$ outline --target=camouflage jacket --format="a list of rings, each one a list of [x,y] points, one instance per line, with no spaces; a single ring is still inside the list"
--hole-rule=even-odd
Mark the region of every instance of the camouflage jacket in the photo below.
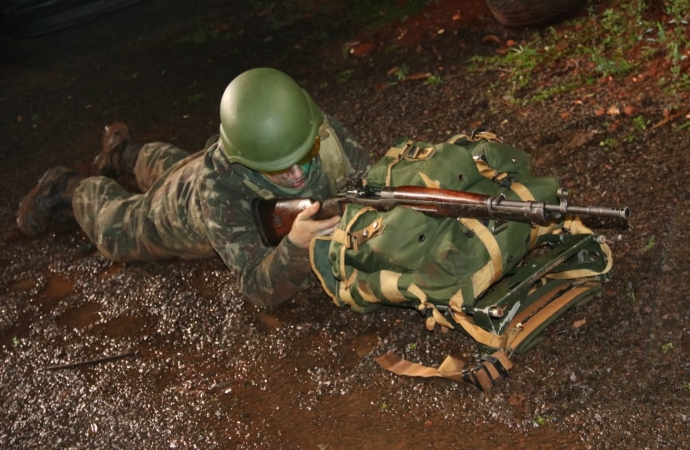
[[[307,249],[299,249],[286,238],[275,248],[263,246],[251,212],[251,201],[258,196],[257,190],[267,190],[277,198],[291,197],[259,174],[239,164],[230,164],[216,140],[203,154],[193,155],[172,167],[151,189],[155,194],[148,201],[163,208],[168,213],[152,212],[148,219],[155,222],[157,241],[166,248],[179,251],[181,257],[205,256],[209,251],[215,251],[229,268],[238,276],[242,292],[252,303],[262,306],[276,305],[310,286],[312,279]],[[368,154],[362,150],[353,137],[336,119],[325,115],[327,123],[332,127],[351,166],[351,172],[366,172],[370,165]],[[307,186],[294,197],[309,197],[322,200],[333,195],[328,179],[321,169],[320,156],[316,156]],[[180,229],[186,230],[181,237]]]

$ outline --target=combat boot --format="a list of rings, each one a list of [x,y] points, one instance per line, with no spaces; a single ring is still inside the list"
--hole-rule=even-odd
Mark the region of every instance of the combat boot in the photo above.
[[[116,177],[123,174],[133,174],[138,155],[143,145],[132,142],[131,136],[128,126],[122,122],[115,122],[105,127],[102,140],[102,148],[101,152],[95,159],[92,168],[92,175],[97,176],[101,176]]]
[[[25,196],[20,205],[17,217],[17,224],[22,233],[29,237],[35,237],[45,231],[49,224],[53,215],[60,210],[67,210],[71,212],[71,200],[75,189],[85,177],[64,167],[55,167],[47,171],[41,178],[36,187]]]

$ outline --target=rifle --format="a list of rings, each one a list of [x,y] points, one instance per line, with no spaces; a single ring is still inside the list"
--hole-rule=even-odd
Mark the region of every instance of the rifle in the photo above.
[[[496,234],[505,229],[508,221],[520,221],[543,225],[572,216],[608,217],[628,219],[631,211],[628,207],[619,208],[592,206],[573,206],[568,204],[568,190],[561,188],[558,191],[559,204],[531,201],[509,201],[503,194],[496,196],[452,190],[411,186],[402,186],[393,188],[373,189],[361,186],[339,194],[322,202],[321,207],[313,219],[320,220],[343,214],[348,203],[371,207],[379,211],[388,211],[396,207],[407,207],[434,217],[468,217],[480,219],[494,219],[493,233]],[[252,201],[252,211],[263,243],[268,246],[276,246],[290,231],[297,215],[316,201],[309,198],[264,200],[257,198]]]

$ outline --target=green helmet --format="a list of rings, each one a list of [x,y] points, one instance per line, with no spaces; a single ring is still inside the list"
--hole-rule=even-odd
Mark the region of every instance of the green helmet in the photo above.
[[[294,80],[284,73],[271,68],[257,68],[245,72],[236,77],[227,87],[221,100],[220,111],[221,120],[220,133],[223,148],[230,162],[239,163],[253,170],[264,172],[275,172],[288,169],[307,155],[314,145],[318,130],[323,122],[323,114],[311,98]]]

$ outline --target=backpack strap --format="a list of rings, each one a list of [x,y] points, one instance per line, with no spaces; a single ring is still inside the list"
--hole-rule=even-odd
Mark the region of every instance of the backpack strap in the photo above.
[[[381,367],[398,375],[414,377],[422,377],[426,378],[437,377],[450,379],[457,382],[467,382],[487,392],[491,391],[495,381],[509,376],[508,371],[514,366],[507,355],[501,349],[490,355],[486,355],[481,358],[481,362],[473,368],[465,368],[465,361],[448,355],[438,369],[411,362],[401,358],[391,351],[376,359],[376,361]]]
[[[333,128],[325,121],[324,121],[319,130],[320,145],[321,147],[319,154],[323,173],[327,176],[332,193],[336,193],[340,191],[347,181],[347,176],[353,171],[349,160],[345,154],[343,146]]]

